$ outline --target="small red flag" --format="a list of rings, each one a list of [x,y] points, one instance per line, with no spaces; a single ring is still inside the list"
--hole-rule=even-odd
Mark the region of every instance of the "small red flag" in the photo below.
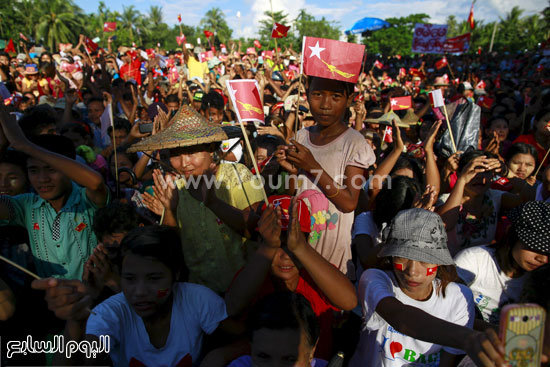
[[[278,23],[274,23],[271,36],[273,38],[278,38],[287,37],[288,30],[291,28]]]
[[[308,37],[304,37],[302,52],[303,58],[302,67],[301,71],[307,75],[343,81],[353,83],[357,82],[361,69],[365,49],[365,45],[355,44],[320,38]]]
[[[486,83],[482,80],[481,79],[475,87],[475,89],[485,89],[486,85]]]
[[[487,96],[481,95],[483,96],[480,96],[476,104],[484,108],[489,109],[491,108],[495,100]]]
[[[408,73],[415,77],[420,77],[422,80],[425,76],[423,72],[422,72],[418,69],[414,68],[410,68]]]
[[[449,81],[449,76],[446,74],[445,73],[442,77],[445,83],[448,84],[449,84],[450,80]]]
[[[384,132],[383,141],[387,143],[391,143],[393,142],[392,133],[392,127],[387,125]]]
[[[448,61],[447,61],[446,57],[443,57],[443,58],[437,61],[435,65],[436,69],[438,69],[438,70],[448,65]]]
[[[264,122],[264,112],[259,92],[259,88],[256,80],[252,79],[243,79],[239,80],[227,80],[226,82],[230,97],[240,122],[249,121],[258,121],[262,123]]]
[[[384,67],[383,63],[378,60],[377,59],[374,63],[374,67],[379,68],[377,69],[382,69]]]
[[[20,31],[19,35],[20,39],[22,39],[28,42],[28,38],[22,33]]]
[[[103,26],[103,31],[106,32],[114,32],[116,30],[116,26],[117,26],[116,22],[105,22]]]
[[[204,33],[207,38],[208,38],[214,35],[214,33],[208,30],[205,30]]]
[[[178,18],[177,18],[179,23],[183,22],[182,21],[181,14],[178,14]]]
[[[539,64],[536,69],[536,71],[540,73],[544,70],[544,66],[543,64]]]
[[[475,28],[474,15],[474,6],[475,0],[473,0],[471,6],[468,19],[468,24],[469,24],[471,29],[473,30]]]
[[[87,36],[85,39],[85,45],[89,51],[90,52],[96,51],[98,47],[98,45],[89,38]]]
[[[259,49],[263,48],[262,47],[259,41],[260,40],[254,40],[254,46]]]
[[[390,101],[390,105],[392,110],[402,110],[407,109],[412,107],[412,100],[411,96],[404,96],[406,97],[401,97],[391,98]]]
[[[400,68],[399,70],[399,74],[400,78],[402,75],[403,77],[406,76],[406,72],[405,68]]]
[[[16,52],[13,41],[10,37],[10,39],[4,50],[7,53],[14,53]]]

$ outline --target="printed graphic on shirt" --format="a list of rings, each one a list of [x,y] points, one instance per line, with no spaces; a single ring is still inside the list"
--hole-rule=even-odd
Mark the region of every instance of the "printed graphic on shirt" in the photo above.
[[[385,359],[392,361],[401,361],[405,362],[407,366],[414,366],[418,365],[435,367],[439,365],[441,354],[441,350],[435,353],[428,354],[424,354],[404,346],[402,342],[384,336],[382,344],[379,346],[379,350]],[[389,326],[388,329],[393,335],[404,335]]]
[[[323,230],[331,230],[335,229],[339,218],[337,213],[332,213],[329,211],[320,211],[311,214],[312,231],[309,236],[309,243],[314,246],[318,241],[321,236]]]

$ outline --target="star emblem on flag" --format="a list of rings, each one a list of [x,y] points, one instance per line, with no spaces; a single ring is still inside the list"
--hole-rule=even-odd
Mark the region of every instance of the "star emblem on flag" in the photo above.
[[[316,45],[312,47],[313,46],[307,46],[309,47],[311,51],[310,58],[314,56],[317,56],[321,60],[320,53],[326,49],[319,46],[319,42],[317,41]]]
[[[397,100],[393,99],[391,101],[391,106],[396,106],[397,104]]]

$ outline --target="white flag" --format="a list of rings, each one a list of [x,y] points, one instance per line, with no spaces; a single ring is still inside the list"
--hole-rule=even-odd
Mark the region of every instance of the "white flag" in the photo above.
[[[443,107],[445,103],[443,97],[441,89],[437,89],[429,93],[430,100],[433,107]]]

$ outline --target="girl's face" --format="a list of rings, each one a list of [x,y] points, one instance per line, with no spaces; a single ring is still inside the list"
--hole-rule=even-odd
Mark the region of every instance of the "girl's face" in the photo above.
[[[507,139],[509,131],[508,123],[504,120],[496,120],[491,123],[489,130],[489,134],[491,138],[493,132],[496,132],[499,140],[501,142]]]
[[[0,195],[6,195],[13,196],[24,193],[26,188],[27,180],[24,172],[22,168],[16,165],[9,163],[0,163]]]
[[[163,263],[151,257],[146,257],[130,253],[123,257],[121,272],[121,288],[127,301],[138,315],[143,318],[154,316],[163,311],[172,293],[173,277],[172,271]]]
[[[312,360],[315,348],[309,345],[306,334],[303,330],[286,328],[281,330],[275,330],[266,328],[262,328],[253,333],[251,351],[252,365],[256,367],[280,367],[284,366],[305,367],[309,367]]]
[[[200,148],[200,146],[188,147],[171,149],[169,150],[170,156],[170,164],[181,174],[187,179],[192,176],[196,177],[204,174],[210,167],[213,162],[212,154]]]
[[[432,283],[437,274],[437,265],[421,262],[400,257],[393,257],[392,260],[395,274],[401,289],[406,295],[416,300],[422,301],[427,299],[431,296],[433,289]]]
[[[507,165],[510,171],[516,176],[521,179],[525,179],[531,175],[535,169],[536,162],[534,157],[529,154],[521,154],[521,153],[513,156],[509,161]]]
[[[294,262],[290,256],[281,248],[279,248],[272,262],[271,269],[272,274],[276,277],[284,281],[290,281],[296,279],[299,275],[299,270]]]
[[[348,97],[341,82],[333,80],[314,77],[309,89],[308,100],[311,112],[314,117],[316,122],[323,127],[328,127],[334,124],[341,122],[347,109],[351,103],[352,96]]]
[[[532,251],[527,249],[526,245],[519,241],[514,245],[512,251],[512,255],[515,261],[523,270],[528,271],[532,271],[548,263],[549,257],[548,255]]]

